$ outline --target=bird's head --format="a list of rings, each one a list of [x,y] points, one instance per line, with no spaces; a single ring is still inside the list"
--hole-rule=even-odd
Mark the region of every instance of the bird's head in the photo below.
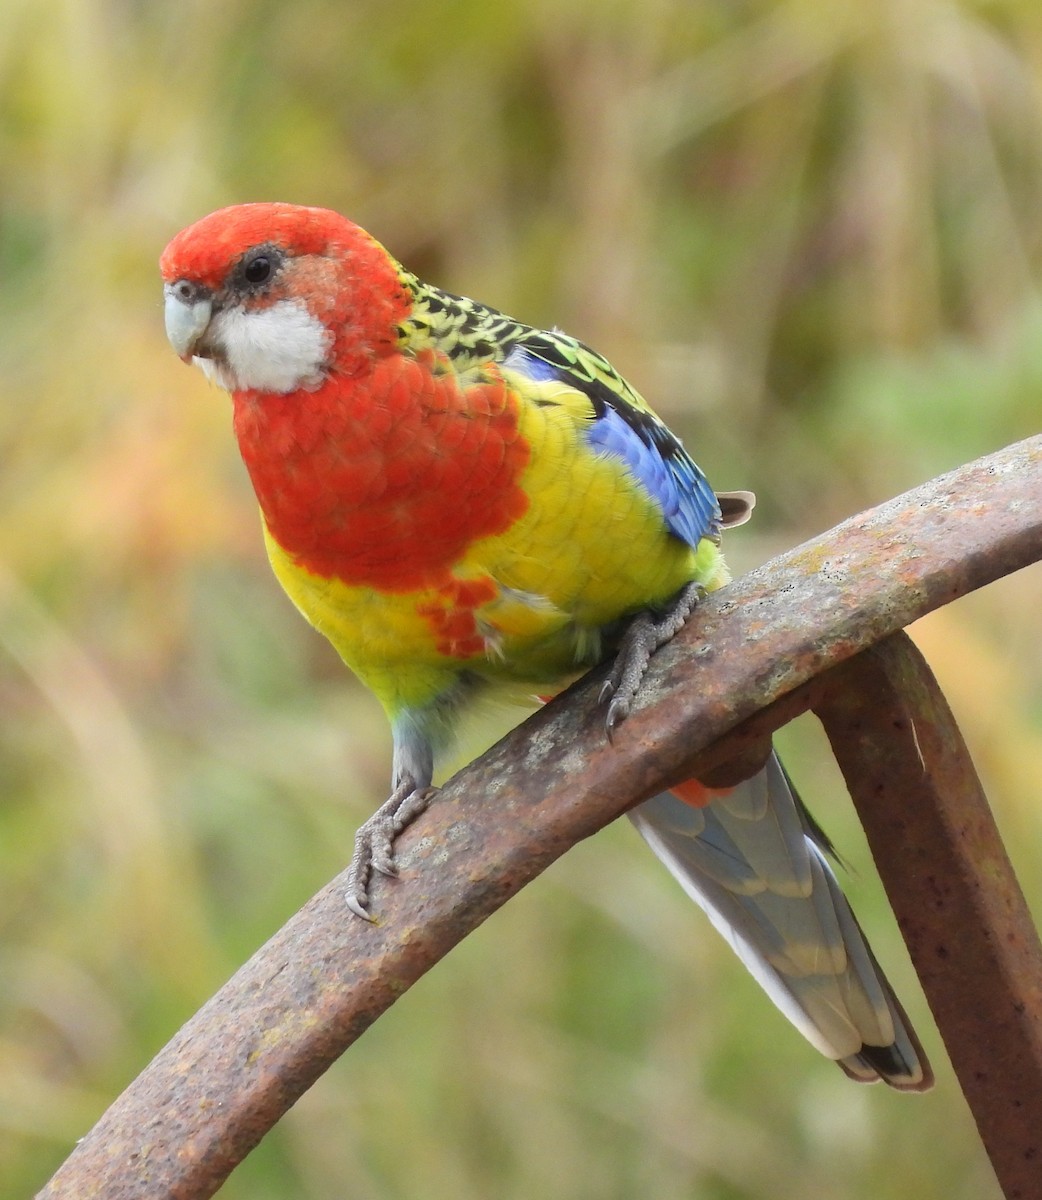
[[[210,378],[231,392],[287,393],[318,388],[333,371],[355,373],[380,354],[390,352],[397,344],[397,327],[412,302],[404,273],[378,242],[352,222],[330,210],[275,203],[255,203],[218,210],[178,233],[164,250],[159,264],[164,282],[166,333],[182,360],[195,362]]]

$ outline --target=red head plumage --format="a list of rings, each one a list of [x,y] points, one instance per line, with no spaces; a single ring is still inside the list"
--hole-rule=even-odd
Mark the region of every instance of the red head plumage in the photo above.
[[[258,313],[285,301],[302,307],[333,336],[326,365],[350,372],[359,369],[361,359],[387,352],[395,345],[397,325],[413,302],[398,264],[372,236],[345,217],[330,210],[279,203],[252,203],[217,210],[180,232],[170,242],[160,259],[160,270],[167,285],[169,330],[170,298],[186,303],[203,294],[211,306],[211,316],[234,304],[245,312]],[[264,253],[277,258],[279,268],[263,286],[254,286],[243,272],[249,261]],[[185,356],[219,360],[224,347],[190,344]],[[218,379],[232,391],[250,390],[249,378],[234,377]],[[288,344],[292,329],[282,331],[282,342]]]

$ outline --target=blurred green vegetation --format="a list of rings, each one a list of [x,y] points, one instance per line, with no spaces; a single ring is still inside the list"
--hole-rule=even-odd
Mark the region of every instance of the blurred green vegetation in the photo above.
[[[178,362],[164,341],[155,258],[175,230],[221,204],[264,198],[333,206],[354,216],[419,273],[537,323],[558,323],[609,354],[682,434],[719,488],[756,487],[758,519],[728,543],[739,570],[941,470],[1038,430],[1042,406],[1042,8],[1033,0],[789,0],[502,0],[497,4],[358,1],[9,0],[0,9],[0,1181],[0,1195],[28,1195],[177,1027],[285,917],[344,864],[354,827],[386,792],[390,742],[381,714],[285,602],[264,563],[253,504],[230,434],[227,399]],[[230,1198],[551,1197],[556,1200],[994,1197],[997,1192],[822,739],[809,722],[783,739],[799,784],[853,865],[853,898],[938,1067],[939,1087],[923,1099],[854,1087],[792,1032],[625,826],[578,847],[416,987],[316,1086],[224,1187]],[[934,615],[915,630],[962,720],[1031,903],[1042,901],[1042,574],[1035,568]]]

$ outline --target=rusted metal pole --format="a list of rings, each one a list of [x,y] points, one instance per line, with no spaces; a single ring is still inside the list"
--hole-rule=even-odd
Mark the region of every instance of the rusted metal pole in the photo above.
[[[953,1065],[1007,1200],[1035,1200],[1042,1195],[1042,947],[962,737],[931,672],[907,636],[899,633],[831,670],[814,708],[825,727],[861,819],[881,877]]]
[[[930,610],[1042,557],[1042,437],[1036,437],[962,468],[848,522],[741,579],[709,599],[675,640],[655,657],[639,705],[607,744],[597,674],[540,712],[452,781],[400,842],[400,880],[378,880],[373,899],[378,921],[371,925],[346,917],[341,877],[316,895],[195,1015],[101,1118],[39,1195],[47,1199],[202,1200],[212,1193],[279,1117],[392,1002],[477,925],[562,853],[670,780],[703,773],[746,752],[768,731],[807,705],[809,680]],[[747,726],[716,748],[711,744],[749,717]]]

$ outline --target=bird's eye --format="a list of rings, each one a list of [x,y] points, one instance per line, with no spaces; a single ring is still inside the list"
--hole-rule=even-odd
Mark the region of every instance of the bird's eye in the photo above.
[[[260,254],[247,262],[243,269],[244,278],[250,283],[255,285],[263,283],[270,277],[273,267],[271,258],[265,254]]]

